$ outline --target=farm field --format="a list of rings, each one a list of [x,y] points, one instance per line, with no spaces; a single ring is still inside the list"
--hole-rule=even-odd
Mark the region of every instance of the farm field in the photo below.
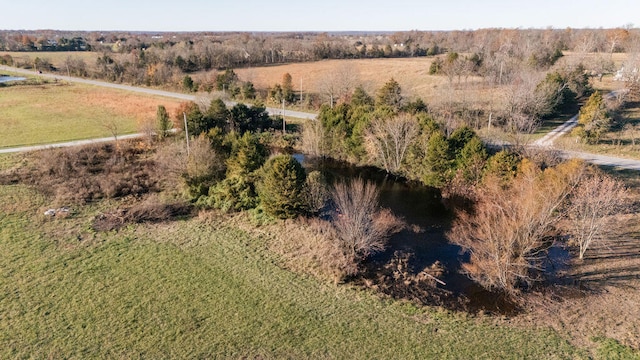
[[[22,186],[0,186],[0,243],[2,276],[0,280],[0,357],[80,358],[100,354],[105,357],[194,358],[228,357],[241,358],[534,358],[586,358],[586,353],[573,347],[550,329],[527,329],[506,325],[497,326],[489,319],[475,318],[428,308],[421,309],[400,301],[384,300],[373,294],[344,285],[327,284],[280,268],[276,257],[266,251],[262,240],[239,230],[232,220],[214,214],[176,222],[153,225],[135,225],[106,233],[91,231],[91,222],[96,215],[118,204],[107,202],[73,208],[73,215],[63,219],[46,219],[41,213],[47,206],[47,199]]]
[[[64,64],[67,58],[82,59],[89,67],[94,66],[96,61],[100,54],[96,52],[84,51],[64,52],[66,51],[36,52],[8,52],[4,51],[0,52],[0,56],[9,55],[17,62],[26,63],[32,63],[37,58],[47,60],[55,67],[59,69],[64,69]]]
[[[371,95],[392,77],[399,83],[402,88],[404,96],[411,99],[419,97],[429,104],[439,103],[455,99],[455,101],[476,100],[484,102],[491,100],[500,93],[500,89],[488,89],[477,76],[459,81],[455,79],[452,85],[445,76],[439,76],[429,75],[429,69],[434,57],[423,57],[421,58],[364,59],[348,60],[329,60],[305,63],[299,63],[267,67],[238,69],[234,70],[243,81],[252,81],[257,88],[267,88],[282,82],[282,76],[288,72],[292,77],[292,82],[295,91],[299,93],[301,85],[304,93],[310,91],[316,93],[321,93],[323,83],[328,76],[339,76],[344,73],[355,78],[355,85],[360,84]]]
[[[113,129],[120,135],[139,131],[144,121],[155,121],[155,113],[158,105],[164,105],[171,114],[178,105],[178,100],[141,95],[128,92],[85,85],[47,82],[37,85],[19,85],[0,88],[0,125],[2,132],[0,139],[0,147],[7,147],[49,143],[91,138],[113,136]]]

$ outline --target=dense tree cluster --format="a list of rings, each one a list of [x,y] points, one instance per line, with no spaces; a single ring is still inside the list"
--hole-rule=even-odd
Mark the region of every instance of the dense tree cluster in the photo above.
[[[483,144],[474,131],[467,127],[462,127],[454,131],[448,136],[428,112],[426,105],[420,100],[406,101],[402,98],[400,86],[392,79],[378,90],[375,100],[360,88],[356,89],[351,102],[341,104],[333,108],[326,106],[322,108],[317,121],[306,124],[302,141],[310,154],[327,156],[356,163],[378,166],[391,173],[420,181],[430,186],[443,187],[450,183],[459,171],[463,178],[472,181],[478,177],[487,160],[487,152]]]
[[[90,51],[93,49],[83,34],[79,35],[73,34],[51,34],[39,32],[33,34],[22,32],[2,31],[0,34],[0,50],[9,51]]]

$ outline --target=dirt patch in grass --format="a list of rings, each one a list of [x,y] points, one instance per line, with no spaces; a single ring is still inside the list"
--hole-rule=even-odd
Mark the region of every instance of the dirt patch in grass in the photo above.
[[[150,151],[145,142],[135,141],[120,141],[116,143],[106,143],[78,147],[44,150],[39,152],[30,160],[29,165],[11,169],[0,173],[0,184],[9,184],[22,183],[36,187],[42,193],[54,199],[51,205],[56,207],[71,204],[85,203],[105,198],[119,198],[127,196],[139,196],[160,191],[160,186],[154,162],[148,159]]]
[[[119,208],[115,210],[97,215],[92,222],[92,226],[95,231],[106,231],[117,230],[129,224],[150,223],[159,223],[173,221],[179,218],[184,218],[192,215],[194,210],[192,206],[183,202],[175,202],[167,203],[163,202],[156,196],[152,196],[141,202],[137,202],[131,206]]]

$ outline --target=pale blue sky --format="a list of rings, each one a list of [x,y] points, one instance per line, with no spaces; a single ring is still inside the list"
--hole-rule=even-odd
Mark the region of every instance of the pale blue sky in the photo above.
[[[211,0],[109,0],[103,1],[75,0],[0,0],[0,29],[121,30],[144,31],[331,31],[364,30],[374,31],[478,29],[491,27],[506,28],[567,28],[609,28],[633,24],[635,28],[640,25],[640,0],[396,0],[341,1],[337,0]]]

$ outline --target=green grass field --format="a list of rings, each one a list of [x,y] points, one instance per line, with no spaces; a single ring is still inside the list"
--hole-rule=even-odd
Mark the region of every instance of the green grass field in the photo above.
[[[344,285],[328,284],[279,268],[277,259],[265,249],[263,242],[246,234],[224,220],[186,220],[167,224],[130,226],[117,232],[94,233],[89,224],[96,214],[114,204],[100,203],[74,209],[76,214],[65,219],[47,219],[41,214],[46,207],[46,199],[24,186],[0,186],[0,270],[0,358],[294,358],[357,358],[366,359],[487,358],[581,358],[586,356],[550,330],[528,330],[496,325],[490,321],[432,309],[419,309],[403,302],[379,299],[376,295]]]
[[[171,112],[179,102],[175,100],[137,94],[116,90],[78,84],[44,83],[40,85],[25,85],[0,87],[0,148],[7,147],[59,142],[91,138],[112,136],[114,125],[118,135],[137,132],[142,121],[154,121],[157,105],[164,104]]]
[[[47,84],[39,86],[34,85],[24,86],[15,86],[0,88],[0,125],[3,135],[0,139],[0,147],[6,147],[66,141],[96,137],[111,136],[108,126],[115,124],[121,134],[134,132],[136,128],[136,122],[135,118],[119,114],[113,109],[97,105],[92,101],[87,101],[87,96],[98,97],[105,90],[77,85],[64,85]]]

